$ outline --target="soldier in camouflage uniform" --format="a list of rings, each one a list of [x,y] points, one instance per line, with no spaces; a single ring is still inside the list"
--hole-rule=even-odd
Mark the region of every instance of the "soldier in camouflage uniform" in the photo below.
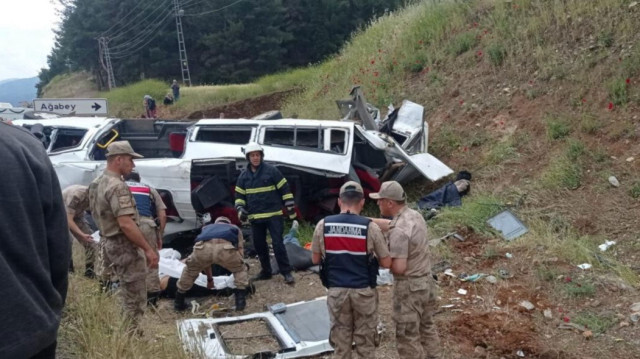
[[[85,276],[91,278],[95,278],[94,267],[95,258],[97,247],[97,243],[93,241],[91,234],[92,232],[84,216],[89,207],[88,187],[80,185],[71,185],[62,191],[63,200],[65,204],[67,216],[67,220],[70,231],[70,243],[73,243],[74,236],[83,247],[85,252]],[[73,266],[73,260],[70,265]]]
[[[440,348],[438,334],[432,318],[436,305],[436,296],[437,286],[430,273],[430,262],[427,238],[427,226],[421,214],[414,210],[406,207],[406,195],[400,184],[394,181],[383,182],[379,193],[371,193],[370,197],[377,200],[382,217],[392,217],[387,234],[392,261],[391,270],[394,276],[393,314],[396,325],[396,334],[397,348],[400,358],[440,358]]]
[[[236,311],[245,310],[247,289],[249,285],[248,274],[243,260],[244,248],[242,231],[227,218],[221,216],[216,219],[214,223],[205,225],[202,230],[201,234],[196,237],[192,254],[187,258],[185,267],[177,284],[177,291],[173,308],[179,311],[187,309],[185,298],[186,294],[192,287],[200,272],[204,270],[207,276],[207,289],[213,289],[212,265],[217,264],[233,273],[235,288],[234,292],[235,298]]]
[[[312,241],[312,260],[314,264],[323,263],[322,278],[323,283],[328,289],[327,303],[331,323],[329,340],[334,350],[334,358],[352,358],[352,346],[355,341],[355,351],[361,359],[375,358],[376,338],[378,298],[376,288],[376,278],[378,271],[378,264],[387,268],[391,265],[390,255],[383,235],[379,227],[369,219],[359,215],[365,202],[363,188],[355,181],[349,181],[341,187],[339,198],[340,214],[326,217],[317,224]]]
[[[162,241],[164,230],[166,223],[166,207],[162,199],[156,189],[141,182],[140,174],[133,170],[130,174],[124,177],[126,183],[133,195],[140,219],[139,223],[139,227],[148,243],[157,255],[162,248]],[[161,292],[158,268],[148,270],[146,282],[147,292],[147,302],[149,305],[156,306]]]
[[[89,188],[90,207],[94,218],[100,230],[104,248],[105,261],[108,262],[120,281],[120,293],[124,311],[130,320],[132,327],[140,333],[137,328],[140,318],[144,313],[146,298],[146,290],[145,279],[147,272],[147,264],[151,269],[158,266],[158,256],[148,244],[138,226],[139,219],[134,199],[122,176],[130,173],[134,166],[133,159],[143,157],[134,152],[128,141],[118,141],[110,144],[107,148],[107,167],[102,175],[92,182]]]

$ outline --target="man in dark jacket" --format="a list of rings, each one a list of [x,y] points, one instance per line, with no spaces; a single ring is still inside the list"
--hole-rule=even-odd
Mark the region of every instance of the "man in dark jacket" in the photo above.
[[[2,165],[4,181],[0,187],[0,236],[2,243],[0,248],[0,296],[4,299],[0,300],[0,355],[4,358],[54,358],[61,315],[67,292],[67,274],[71,254],[66,214],[58,178],[42,145],[35,137],[20,129],[0,122],[0,161]]]
[[[284,220],[282,216],[282,206],[286,207],[287,213],[292,220],[296,216],[294,198],[290,191],[287,181],[276,167],[263,163],[264,151],[258,143],[249,143],[244,150],[245,155],[250,164],[239,176],[235,189],[235,205],[238,213],[238,217],[241,222],[249,221],[251,225],[253,242],[261,263],[261,272],[252,280],[267,280],[271,278],[272,274],[269,257],[269,251],[266,239],[267,229],[271,236],[273,248],[280,272],[284,277],[285,283],[294,285],[295,279],[291,273],[291,269],[283,241]]]

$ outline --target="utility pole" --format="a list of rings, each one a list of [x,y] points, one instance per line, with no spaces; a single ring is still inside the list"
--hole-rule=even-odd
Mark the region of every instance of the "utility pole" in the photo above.
[[[177,31],[177,35],[178,41],[180,62],[183,84],[186,84],[187,86],[191,86],[191,82],[189,69],[188,65],[186,49],[185,45],[183,32],[181,18],[184,14],[184,10],[180,9],[180,0],[173,0]]]
[[[114,75],[113,69],[111,61],[110,52],[108,46],[108,40],[104,37],[98,38],[99,50],[99,55],[101,64],[103,68],[107,73],[107,83],[109,90],[116,88],[115,80]]]

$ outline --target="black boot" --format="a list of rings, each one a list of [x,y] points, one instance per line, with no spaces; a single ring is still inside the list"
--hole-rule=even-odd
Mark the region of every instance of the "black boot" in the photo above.
[[[235,294],[235,311],[242,311],[245,309],[246,305],[246,289],[240,289],[236,288],[234,292]]]
[[[84,276],[90,279],[94,279],[95,277],[94,267],[92,263],[89,263],[85,265],[85,269]]]
[[[174,305],[174,309],[177,311],[183,311],[187,309],[188,307],[186,303],[185,302],[185,293],[180,293],[182,292],[177,291],[175,297]]]
[[[159,291],[157,292],[147,292],[147,306],[152,306],[157,308],[157,303],[160,296],[160,292]]]
[[[266,272],[262,270],[258,273],[258,274],[252,277],[251,280],[254,281],[268,280],[272,278],[272,274],[270,272]]]

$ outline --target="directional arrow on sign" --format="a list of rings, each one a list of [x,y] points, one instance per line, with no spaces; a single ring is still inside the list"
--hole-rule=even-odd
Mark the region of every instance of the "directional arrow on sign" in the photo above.
[[[98,111],[101,107],[98,103],[94,102],[94,105],[91,106],[92,109],[94,109],[94,111]]]

